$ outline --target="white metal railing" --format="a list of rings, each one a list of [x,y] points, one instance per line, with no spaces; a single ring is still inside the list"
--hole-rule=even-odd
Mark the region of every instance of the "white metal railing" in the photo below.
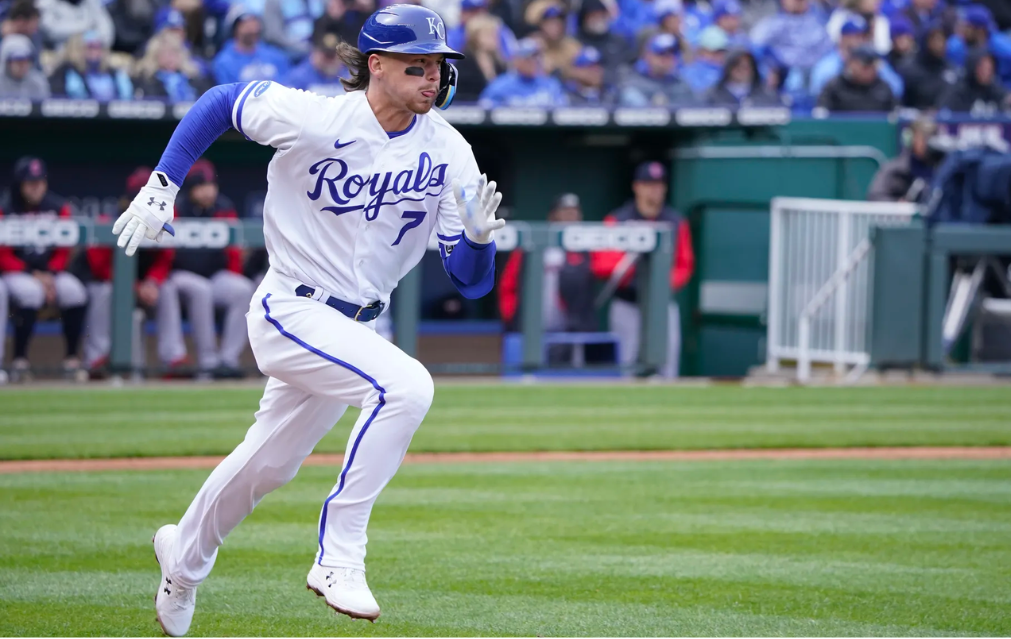
[[[769,298],[767,322],[767,369],[774,372],[779,370],[784,361],[796,361],[799,381],[809,381],[812,363],[830,363],[841,376],[852,366],[846,381],[855,381],[869,364],[870,264],[873,254],[869,234],[871,226],[903,226],[919,209],[910,203],[867,202],[802,198],[773,198],[770,225]]]

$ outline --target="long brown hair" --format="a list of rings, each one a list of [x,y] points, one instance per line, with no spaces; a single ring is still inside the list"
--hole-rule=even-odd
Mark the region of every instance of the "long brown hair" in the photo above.
[[[342,40],[337,46],[337,54],[352,76],[350,80],[342,78],[340,80],[346,91],[367,90],[370,79],[370,72],[368,66],[368,55],[364,54],[356,47]]]

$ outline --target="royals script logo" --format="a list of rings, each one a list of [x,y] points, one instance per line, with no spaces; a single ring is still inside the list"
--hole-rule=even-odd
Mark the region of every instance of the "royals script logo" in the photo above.
[[[350,173],[346,162],[338,158],[327,158],[312,165],[308,173],[317,178],[312,191],[306,191],[309,199],[315,201],[321,197],[325,185],[329,197],[336,205],[321,208],[337,215],[360,210],[364,211],[367,221],[375,220],[383,206],[393,206],[405,201],[420,202],[431,196],[439,196],[445,183],[447,164],[434,164],[430,156],[423,151],[415,168],[402,170],[394,176],[393,172],[378,173],[368,176]],[[366,202],[351,203],[365,192],[367,187]]]

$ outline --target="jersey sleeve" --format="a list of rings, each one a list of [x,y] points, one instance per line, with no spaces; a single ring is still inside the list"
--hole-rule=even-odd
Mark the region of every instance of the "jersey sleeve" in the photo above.
[[[320,98],[312,94],[304,91],[292,89],[271,81],[250,82],[240,94],[232,109],[232,123],[235,129],[248,139],[282,150],[286,150],[295,144],[300,135],[309,107]]]
[[[452,248],[463,238],[464,226],[460,218],[452,186],[452,178],[459,180],[464,192],[464,198],[468,201],[476,195],[478,179],[480,175],[477,163],[471,149],[468,145],[460,155],[465,158],[462,170],[457,173],[445,184],[441,197],[437,217],[436,232],[442,258],[445,259]]]

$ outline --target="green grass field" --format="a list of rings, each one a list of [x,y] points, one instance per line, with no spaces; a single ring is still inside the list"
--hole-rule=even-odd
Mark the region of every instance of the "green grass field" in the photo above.
[[[376,625],[339,618],[304,588],[314,551],[318,510],[337,477],[337,468],[307,467],[290,484],[270,495],[225,543],[212,576],[200,589],[192,636],[398,636],[463,635],[584,636],[731,635],[858,636],[885,635],[1011,635],[1011,461],[842,461],[596,462],[405,465],[377,502],[369,532],[369,582],[384,611]],[[435,405],[411,450],[585,450],[802,446],[1011,445],[1011,388],[744,389],[739,388],[440,386]],[[151,600],[159,578],[149,539],[159,525],[179,519],[208,470],[0,475],[0,635],[159,635]],[[0,455],[6,459],[226,453],[243,437],[260,393],[255,391],[181,387],[168,390],[0,391]],[[320,450],[342,451],[349,419],[324,440]]]
[[[952,387],[825,389],[713,387],[705,388],[674,388],[658,386],[501,386],[451,385],[438,387],[434,405],[412,444],[411,451],[657,450],[668,449],[932,445],[1011,445],[1011,387],[970,388]],[[146,390],[88,389],[77,391],[0,392],[0,459],[226,454],[241,440],[258,405],[261,390],[181,387]],[[343,452],[348,433],[358,411],[352,410],[316,450],[320,452]]]

